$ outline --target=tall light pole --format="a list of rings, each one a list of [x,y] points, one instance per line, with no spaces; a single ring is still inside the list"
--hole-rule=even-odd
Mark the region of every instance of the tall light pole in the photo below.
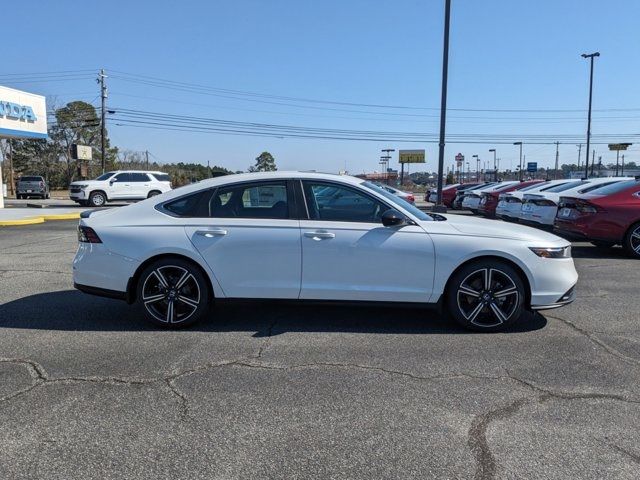
[[[594,58],[600,56],[600,52],[596,52],[589,54],[582,54],[581,57],[590,59],[590,72],[589,93],[588,116],[587,133],[586,152],[585,173],[585,177],[588,177],[589,151],[590,146],[591,124],[592,100],[593,73]],[[592,158],[592,163],[596,159]]]
[[[442,202],[443,173],[445,146],[446,105],[447,99],[448,58],[449,48],[449,30],[450,20],[451,0],[445,0],[445,11],[444,30],[443,53],[442,78],[441,107],[439,145],[438,174],[437,191],[437,199],[433,211],[447,211]]]
[[[480,175],[480,161],[479,155],[474,155],[471,157],[476,158],[477,164],[476,179],[479,183]]]
[[[523,174],[522,155],[522,150],[523,142],[514,142],[513,145],[517,145],[520,147],[519,162],[519,179],[521,182],[523,178]]]
[[[496,182],[497,180],[497,168],[496,153],[496,149],[489,149],[489,152],[493,152],[494,160],[494,178]]]
[[[394,149],[389,148],[380,150],[386,154],[382,157],[386,161],[385,176],[386,183],[388,184],[388,169],[389,161],[391,158],[390,154],[391,152],[395,152],[395,149]]]

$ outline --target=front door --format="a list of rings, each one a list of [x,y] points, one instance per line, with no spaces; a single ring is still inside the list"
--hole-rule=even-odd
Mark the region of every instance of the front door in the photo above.
[[[129,198],[131,194],[130,173],[123,172],[116,175],[110,179],[109,184],[109,190],[107,193],[109,199],[122,199]]]
[[[318,181],[303,181],[303,188],[309,219],[300,222],[303,257],[301,299],[310,299],[421,302],[428,302],[432,293],[434,270],[434,248],[430,237],[419,225],[409,225],[401,227],[384,227],[381,222],[381,214],[391,207],[358,188]]]
[[[286,181],[269,181],[265,182],[250,182],[222,187],[216,190],[210,198],[207,210],[208,218],[194,218],[185,229],[192,243],[208,264],[227,297],[232,298],[277,298],[294,299],[299,297],[301,277],[301,246],[299,220],[295,219],[293,195]]]

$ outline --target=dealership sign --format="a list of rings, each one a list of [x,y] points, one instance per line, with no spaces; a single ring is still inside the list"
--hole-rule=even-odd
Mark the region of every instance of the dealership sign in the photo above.
[[[14,89],[0,86],[0,138],[47,138],[47,121],[45,97]]]

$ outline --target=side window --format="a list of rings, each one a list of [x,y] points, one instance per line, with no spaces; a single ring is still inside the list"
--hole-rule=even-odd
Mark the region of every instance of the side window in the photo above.
[[[303,182],[306,201],[310,219],[315,220],[380,223],[382,214],[388,209],[386,205],[364,193],[348,187],[331,184],[326,184],[307,181]]]
[[[143,173],[130,173],[131,178],[130,179],[131,182],[149,182],[149,178],[147,174]]]
[[[112,181],[119,182],[127,182],[131,181],[130,178],[131,178],[129,173],[119,173],[121,174],[117,174],[112,180]]]
[[[205,218],[209,216],[209,201],[212,191],[210,190],[204,190],[167,203],[162,207],[175,216],[191,218]]]
[[[270,182],[266,183],[260,183],[237,185],[219,188],[211,198],[210,207],[211,217],[218,218],[256,218],[285,219],[289,218],[289,208],[286,184],[282,182]]]

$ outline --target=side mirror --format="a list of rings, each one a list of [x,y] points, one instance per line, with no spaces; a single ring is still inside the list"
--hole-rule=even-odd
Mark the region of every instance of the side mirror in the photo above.
[[[383,213],[381,218],[382,224],[386,227],[399,226],[403,226],[408,224],[406,217],[398,211],[394,209],[389,209]]]
[[[109,181],[110,185],[113,185],[114,181],[115,182],[117,181],[114,179],[112,179]]]

